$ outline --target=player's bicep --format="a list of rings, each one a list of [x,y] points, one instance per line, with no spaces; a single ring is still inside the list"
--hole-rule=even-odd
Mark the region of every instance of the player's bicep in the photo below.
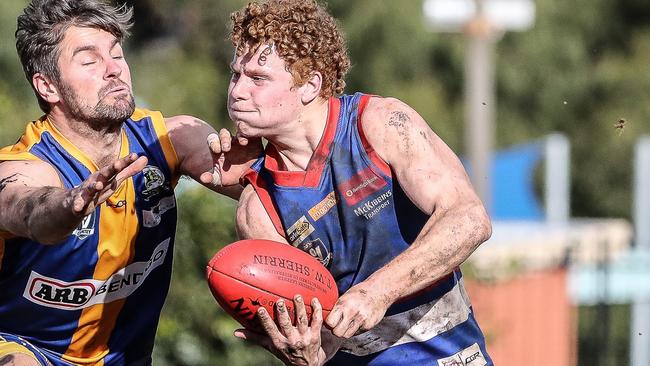
[[[286,239],[278,233],[269,215],[252,185],[248,185],[244,189],[240,197],[236,215],[236,227],[238,235],[240,239],[266,239],[286,243]]]
[[[202,173],[208,171],[212,168],[212,157],[206,143],[206,139],[209,134],[215,130],[206,123],[192,116],[181,115],[164,119],[168,130],[169,136],[177,156],[179,173],[188,175],[197,181]]]

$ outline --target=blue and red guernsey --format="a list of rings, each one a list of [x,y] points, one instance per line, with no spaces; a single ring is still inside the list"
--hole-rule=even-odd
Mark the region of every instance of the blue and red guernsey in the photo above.
[[[141,172],[126,180],[114,195],[88,215],[68,238],[56,245],[43,245],[32,240],[0,232],[0,332],[17,336],[35,346],[55,365],[79,364],[86,365],[144,365],[150,363],[155,334],[161,309],[169,287],[176,220],[176,204],[173,188],[177,180],[177,156],[169,139],[162,114],[137,108],[123,126],[120,158],[132,153],[148,157],[148,164]],[[43,119],[28,124],[24,135],[16,144],[0,150],[0,161],[41,160],[56,168],[64,188],[76,187],[97,170],[97,166],[61,134],[49,120]]]
[[[336,280],[340,294],[361,282],[402,252],[413,242],[428,219],[408,198],[393,175],[389,166],[376,153],[367,141],[359,121],[370,96],[357,93],[330,99],[328,121],[321,141],[304,172],[284,171],[279,168],[280,155],[272,145],[268,144],[265,156],[255,163],[245,179],[253,185],[277,230],[290,243],[319,259],[330,271]],[[464,289],[461,271],[457,269],[422,292],[401,300],[389,308],[384,319],[374,328],[347,341],[329,364],[339,365],[492,365],[486,352],[484,338],[474,318],[469,300]]]

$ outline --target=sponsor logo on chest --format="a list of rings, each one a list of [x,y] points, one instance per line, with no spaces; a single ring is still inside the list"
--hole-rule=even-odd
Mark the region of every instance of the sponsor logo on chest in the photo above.
[[[293,225],[287,229],[287,235],[289,242],[295,246],[300,243],[315,230],[314,226],[309,222],[307,218],[303,214]]]
[[[22,297],[32,302],[46,307],[67,310],[77,310],[101,303],[106,303],[125,298],[130,295],[141,286],[149,274],[164,262],[169,248],[170,239],[168,238],[159,244],[154,250],[149,260],[141,262],[135,262],[118,271],[106,280],[85,279],[72,282],[68,282],[42,275],[32,270]]]
[[[370,168],[366,168],[343,183],[339,184],[338,189],[341,195],[349,206],[353,206],[369,196],[385,187],[388,184]]]
[[[392,191],[389,190],[372,199],[366,201],[354,209],[355,216],[361,216],[369,220],[373,218],[376,215],[382,210],[387,207],[391,204]]]
[[[327,214],[337,203],[337,199],[334,191],[332,191],[321,201],[314,206],[308,211],[309,215],[315,222]]]

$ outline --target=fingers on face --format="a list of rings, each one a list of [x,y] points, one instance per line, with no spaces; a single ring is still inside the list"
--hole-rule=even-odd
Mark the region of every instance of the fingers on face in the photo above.
[[[222,152],[226,152],[230,151],[232,142],[232,134],[226,129],[221,129],[219,132],[219,138]]]
[[[209,147],[212,152],[212,153],[219,154],[222,152],[221,149],[221,145],[219,135],[215,133],[212,133],[208,135],[206,140]]]
[[[239,144],[243,146],[247,146],[249,140],[247,138],[238,135],[237,138]]]
[[[244,146],[248,144],[248,138],[244,136],[241,132],[239,128],[237,128],[236,137],[238,141],[239,144]]]
[[[206,172],[202,173],[200,177],[200,181],[205,184],[210,184],[214,186],[221,186],[221,177],[219,172],[216,168],[211,172]]]

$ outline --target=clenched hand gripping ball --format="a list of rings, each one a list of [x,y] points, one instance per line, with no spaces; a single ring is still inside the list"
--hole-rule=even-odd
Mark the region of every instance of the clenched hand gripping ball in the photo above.
[[[268,313],[275,319],[274,303],[281,298],[285,300],[285,304],[293,322],[295,313],[293,301],[293,297],[299,293],[303,298],[308,316],[311,320],[311,299],[317,297],[323,307],[323,320],[327,317],[338,298],[338,291],[334,279],[327,269],[316,259],[305,252],[290,245],[268,240],[241,240],[226,246],[214,255],[207,266],[206,273],[208,284],[213,295],[222,308],[243,326],[250,329],[261,329],[255,313],[259,307],[265,307]]]

